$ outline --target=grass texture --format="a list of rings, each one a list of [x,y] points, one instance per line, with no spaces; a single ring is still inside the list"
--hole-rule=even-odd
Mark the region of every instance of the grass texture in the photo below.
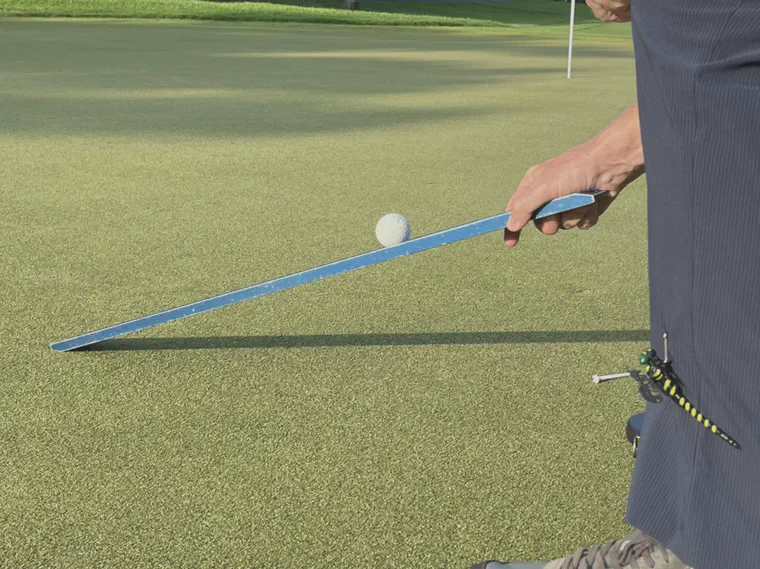
[[[500,212],[526,169],[586,139],[635,100],[632,46],[578,38],[574,80],[564,80],[565,40],[513,32],[198,22],[170,23],[31,20],[0,22],[0,126],[3,253],[0,257],[0,402],[0,565],[4,568],[459,568],[484,558],[547,559],[627,532],[623,518],[633,461],[623,433],[627,417],[644,408],[631,381],[593,385],[591,374],[618,372],[633,363],[648,339],[644,182],[627,189],[594,230],[545,237],[528,230],[517,250],[506,250],[495,233],[167,325],[105,344],[101,351],[59,354],[48,349],[49,342],[376,248],[373,226],[383,213],[404,213],[417,236]]]
[[[541,35],[567,36],[570,4],[545,0],[518,0],[478,2],[374,0],[360,0],[361,11],[338,10],[338,0],[278,0],[270,2],[239,2],[192,0],[0,0],[0,16],[33,17],[177,19],[239,21],[287,22],[368,25],[443,27],[520,27],[522,33],[537,33]],[[585,6],[579,5],[576,15],[576,27],[579,32],[591,37],[632,39],[630,25],[605,25],[596,20]]]
[[[418,1],[408,0],[360,0],[360,10],[366,12],[430,16],[452,18],[463,18],[480,23],[485,22],[500,23],[509,27],[521,27],[520,33],[534,32],[543,36],[552,35],[561,35],[567,37],[571,9],[569,3],[546,0],[494,0],[457,2],[444,0],[440,1],[428,0]],[[576,9],[575,22],[576,30],[587,36],[598,36],[606,38],[621,38],[631,41],[631,28],[629,24],[617,25],[604,24],[597,20],[586,6],[579,4]],[[325,8],[335,8],[337,0],[271,0],[275,4],[306,6]],[[227,0],[216,0],[223,3]]]
[[[0,0],[0,16],[42,17],[113,18],[174,19],[281,22],[300,22],[337,24],[412,26],[505,26],[499,22],[480,19],[406,14],[402,13],[377,13],[370,11],[350,11],[328,8],[255,2],[222,3],[199,0]]]

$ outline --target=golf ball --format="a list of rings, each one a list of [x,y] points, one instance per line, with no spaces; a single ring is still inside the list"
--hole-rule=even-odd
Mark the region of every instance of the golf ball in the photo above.
[[[411,235],[411,230],[408,220],[399,214],[391,213],[383,216],[378,222],[376,226],[376,236],[381,245],[387,247],[399,244],[408,240]]]

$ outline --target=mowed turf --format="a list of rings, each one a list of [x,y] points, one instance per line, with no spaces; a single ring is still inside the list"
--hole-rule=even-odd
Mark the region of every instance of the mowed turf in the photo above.
[[[264,2],[249,2],[216,0],[0,0],[0,16],[45,17],[171,19],[278,22],[323,23],[354,25],[474,27],[520,27],[520,33],[538,33],[544,36],[559,35],[566,36],[571,9],[568,3],[531,0],[494,1],[490,2],[410,0],[361,0],[361,9],[352,11],[340,9],[339,0],[280,0]],[[595,36],[631,40],[631,25],[609,26],[596,19],[590,10],[582,6],[575,15],[575,28],[588,37]]]
[[[590,137],[636,98],[631,44],[577,39],[574,80],[564,79],[566,41],[501,32],[248,24],[45,21],[0,21],[0,202],[1,206],[0,317],[0,567],[456,568],[484,558],[547,559],[627,532],[624,515],[633,460],[623,432],[627,418],[644,407],[631,380],[594,386],[591,374],[623,371],[647,344],[648,324],[644,182],[629,187],[594,230],[545,237],[530,229],[516,250],[506,250],[495,233],[170,324],[103,345],[102,351],[61,354],[47,348],[52,341],[373,249],[375,221],[388,211],[405,214],[417,236],[500,212],[526,169]]]

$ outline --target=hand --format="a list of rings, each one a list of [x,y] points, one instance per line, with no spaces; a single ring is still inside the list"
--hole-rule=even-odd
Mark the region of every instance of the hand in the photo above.
[[[624,187],[644,172],[644,162],[637,105],[627,110],[605,130],[590,140],[548,161],[529,169],[505,208],[512,213],[504,232],[504,243],[511,248],[517,244],[521,231],[530,221],[534,212],[547,202],[574,193],[595,189],[609,192],[598,197],[594,204],[558,215],[550,216],[535,222],[537,228],[544,234],[551,235],[562,229],[580,228],[587,229],[593,226]]]
[[[587,5],[598,19],[607,22],[627,22],[631,21],[630,0],[586,0]]]
[[[506,245],[512,247],[516,245],[519,239],[521,229],[530,221],[533,213],[543,205],[553,199],[595,188],[596,174],[596,166],[590,156],[579,147],[529,169],[507,205],[507,211],[513,212],[505,229],[504,240]],[[614,190],[599,196],[594,204],[535,221],[536,228],[546,235],[556,234],[559,229],[568,229],[577,228],[585,230],[595,225],[617,195],[618,191]]]

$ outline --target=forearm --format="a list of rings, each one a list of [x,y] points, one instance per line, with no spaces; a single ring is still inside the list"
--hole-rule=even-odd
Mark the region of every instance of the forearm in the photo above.
[[[634,105],[626,110],[603,131],[582,145],[585,152],[594,157],[593,163],[597,164],[597,170],[594,175],[596,188],[602,190],[618,191],[643,174],[645,170],[639,118],[638,106]]]

